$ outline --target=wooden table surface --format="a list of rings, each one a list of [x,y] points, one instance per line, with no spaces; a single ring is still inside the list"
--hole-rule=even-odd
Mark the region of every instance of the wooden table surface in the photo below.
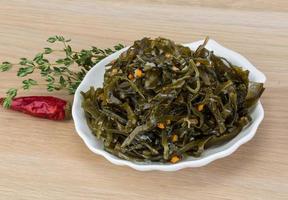
[[[143,0],[138,2],[121,0],[98,1],[94,0],[56,0],[46,1],[28,0],[24,1],[0,0],[0,61],[9,60],[16,63],[18,57],[31,57],[44,47],[46,38],[51,35],[60,34],[73,39],[72,45],[77,49],[84,48],[94,45],[101,47],[109,47],[119,42],[129,45],[135,40],[147,36],[153,37],[164,36],[181,43],[186,43],[201,39],[207,35],[224,45],[244,55],[267,76],[266,90],[262,98],[265,112],[265,118],[252,141],[240,147],[233,155],[216,161],[204,167],[186,169],[175,172],[141,172],[125,167],[116,166],[89,151],[74,130],[73,121],[65,122],[55,122],[34,118],[0,108],[0,199],[72,200],[77,199],[131,199],[135,200],[154,199],[164,200],[173,199],[268,199],[288,199],[288,108],[286,104],[288,100],[288,2],[284,0],[273,1],[259,0],[245,0],[241,1],[223,0],[218,1],[208,0],[182,0],[177,2],[172,0]],[[21,80],[16,77],[16,69],[0,75],[0,95],[3,96],[8,88],[20,85]],[[44,88],[39,87],[29,92],[29,94],[47,94]],[[54,95],[72,100],[64,91]]]

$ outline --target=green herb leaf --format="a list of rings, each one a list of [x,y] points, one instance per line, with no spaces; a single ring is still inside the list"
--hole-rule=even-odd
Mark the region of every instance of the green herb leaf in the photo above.
[[[72,55],[72,49],[70,45],[66,45],[68,46],[64,49],[66,53],[66,57],[67,55],[68,57]]]
[[[6,92],[7,96],[8,96],[13,99],[17,94],[17,89],[15,88],[11,88]]]
[[[124,49],[124,45],[120,44],[118,44],[114,46],[114,49],[117,50],[117,51],[122,49],[123,47]]]
[[[56,63],[59,64],[64,64],[64,62],[65,62],[63,58],[56,60]]]
[[[32,79],[28,79],[29,84],[32,85],[37,85],[37,81],[36,81]]]
[[[53,43],[57,40],[55,36],[51,37],[50,36],[47,40],[47,42],[52,43]]]
[[[49,83],[53,83],[55,80],[55,78],[50,75],[47,75],[46,81]]]
[[[47,47],[45,49],[44,47],[44,52],[45,54],[49,54],[52,53],[53,50],[51,48]]]
[[[3,107],[5,108],[9,108],[11,106],[13,98],[15,98],[17,95],[17,91],[19,91],[15,88],[11,88],[6,92],[6,96],[3,102]]]
[[[58,67],[53,67],[55,74],[60,75],[61,73],[61,69]]]
[[[41,76],[46,76],[52,72],[50,71],[52,71],[49,63],[43,63],[43,64],[39,66]]]
[[[74,63],[74,61],[73,60],[69,58],[65,58],[63,61],[64,65],[68,67]]]
[[[0,71],[3,72],[7,71],[12,68],[12,64],[9,62],[2,62],[2,64],[0,64]]]
[[[40,53],[36,54],[36,55],[33,60],[34,61],[42,60],[43,58],[43,53]]]
[[[22,77],[27,76],[29,74],[33,73],[34,69],[34,67],[32,66],[27,66],[29,67],[21,68],[19,69],[17,75],[17,76]]]
[[[37,85],[37,81],[36,81],[32,79],[27,79],[29,80],[25,80],[21,83],[23,83],[23,86],[22,86],[24,90],[27,90],[31,88],[32,86]]]
[[[10,108],[10,107],[12,103],[12,99],[7,97],[6,97],[3,102],[3,107],[7,109]]]
[[[55,36],[56,39],[61,42],[65,42],[65,38],[62,36]]]
[[[20,60],[19,64],[24,66],[25,65],[29,64],[30,65],[34,65],[34,62],[26,58],[20,58]]]
[[[47,86],[47,91],[50,92],[54,91],[54,87],[53,84],[49,83]]]
[[[62,87],[65,87],[66,86],[66,82],[63,76],[60,76],[59,82]]]

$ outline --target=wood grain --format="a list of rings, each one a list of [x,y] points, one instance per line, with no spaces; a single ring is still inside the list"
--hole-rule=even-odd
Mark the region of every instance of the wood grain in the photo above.
[[[89,151],[74,130],[73,122],[54,122],[30,117],[17,113],[0,109],[0,199],[44,199],[62,200],[85,199],[144,199],[204,199],[288,199],[288,150],[287,146],[288,136],[288,108],[286,104],[288,100],[287,62],[288,54],[288,2],[284,0],[275,1],[253,0],[234,1],[230,0],[213,1],[209,0],[178,1],[166,0],[160,1],[142,0],[138,2],[132,1],[61,0],[41,1],[32,0],[20,1],[10,1],[0,0],[0,60],[17,61],[18,57],[32,56],[46,45],[45,40],[49,35],[62,34],[73,39],[73,46],[79,49],[94,45],[101,47],[108,47],[119,42],[129,45],[135,40],[147,36],[153,37],[162,36],[170,38],[180,43],[185,43],[200,39],[207,35],[224,45],[243,54],[267,75],[266,90],[262,99],[265,111],[265,118],[252,141],[244,145],[231,156],[215,161],[207,166],[195,169],[186,169],[172,173],[162,172],[139,172],[126,167],[116,166]],[[7,88],[19,85],[21,81],[15,75],[16,70],[0,75],[0,95],[3,96]],[[30,94],[47,94],[43,88],[31,90]],[[61,91],[58,95],[63,98],[72,99]]]

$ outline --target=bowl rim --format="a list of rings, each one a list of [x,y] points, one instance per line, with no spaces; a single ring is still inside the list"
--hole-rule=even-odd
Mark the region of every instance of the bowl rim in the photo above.
[[[114,164],[123,166],[124,165],[140,171],[148,171],[152,170],[167,171],[174,171],[189,167],[200,167],[208,164],[216,160],[230,155],[234,152],[243,144],[247,142],[253,138],[260,124],[264,117],[264,110],[260,101],[256,104],[255,108],[258,112],[258,115],[254,121],[248,126],[252,126],[249,133],[240,138],[227,148],[221,151],[219,151],[205,157],[195,160],[185,160],[181,162],[174,164],[145,164],[137,163],[125,160],[118,158],[107,152],[103,149],[94,148],[89,142],[89,138],[87,137],[86,133],[82,131],[81,124],[81,120],[79,120],[81,117],[78,111],[80,106],[81,110],[81,103],[80,92],[82,87],[85,87],[86,83],[85,79],[93,74],[93,69],[103,65],[103,64],[116,55],[118,56],[125,51],[130,47],[126,47],[114,53],[102,60],[94,66],[86,75],[83,80],[80,84],[75,93],[74,100],[72,108],[72,115],[76,131],[81,138],[89,149],[93,152],[104,157],[109,161]],[[245,66],[245,68],[249,68],[250,73],[256,75],[259,82],[266,82],[266,76],[247,60],[244,56],[221,45],[215,41],[210,38],[206,46],[209,50],[211,48],[219,51],[221,50],[225,54],[229,54],[230,56],[237,57]],[[198,41],[182,45],[190,48],[194,48],[202,44],[204,40],[200,40]]]

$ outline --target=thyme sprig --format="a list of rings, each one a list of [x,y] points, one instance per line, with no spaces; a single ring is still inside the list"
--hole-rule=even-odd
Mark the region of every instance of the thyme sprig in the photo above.
[[[89,49],[83,49],[79,51],[74,51],[70,45],[71,39],[66,39],[62,36],[52,36],[47,39],[47,43],[60,43],[63,45],[63,49],[54,49],[50,47],[46,47],[40,52],[36,54],[34,58],[31,59],[27,58],[20,58],[19,63],[4,62],[0,63],[0,72],[4,72],[9,70],[13,67],[18,67],[17,76],[28,78],[22,81],[22,86],[18,88],[11,88],[6,92],[6,96],[3,105],[5,108],[9,108],[14,97],[16,97],[19,89],[28,90],[35,86],[39,85],[37,81],[28,76],[34,73],[39,73],[41,78],[45,80],[45,84],[47,91],[52,92],[56,90],[66,90],[70,94],[74,94],[77,88],[87,73],[93,66],[106,57],[124,47],[122,44],[118,44],[111,48],[101,49],[93,46]],[[48,55],[52,55],[57,52],[62,52],[64,55],[53,62],[48,59]],[[74,66],[78,67],[76,69],[71,67]]]

